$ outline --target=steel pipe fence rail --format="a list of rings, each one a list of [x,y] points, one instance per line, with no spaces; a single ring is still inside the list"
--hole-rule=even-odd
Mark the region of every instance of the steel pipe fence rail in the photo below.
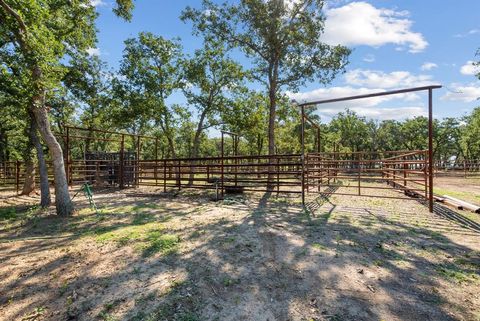
[[[470,177],[474,178],[476,177],[480,177],[480,160],[472,159],[466,159],[466,160],[455,162],[443,161],[437,161],[434,163],[435,175],[438,176],[454,176],[467,178]]]
[[[305,180],[306,192],[320,192],[331,187],[345,188],[347,192],[340,193],[344,195],[376,197],[383,197],[375,193],[376,191],[394,188],[405,193],[405,196],[393,197],[403,199],[413,199],[409,196],[414,196],[429,199],[428,186],[428,178],[430,174],[428,170],[428,151],[421,151],[384,152],[322,153],[313,153],[307,154],[305,164]],[[338,190],[331,194],[340,194]],[[392,198],[392,196],[385,196],[385,198]]]

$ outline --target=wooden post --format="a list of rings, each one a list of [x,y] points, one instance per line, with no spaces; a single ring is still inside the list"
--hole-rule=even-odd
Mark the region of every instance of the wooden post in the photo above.
[[[120,151],[119,158],[119,178],[118,176],[119,186],[120,188],[124,188],[124,148],[125,136],[126,135],[122,134],[121,139]]]

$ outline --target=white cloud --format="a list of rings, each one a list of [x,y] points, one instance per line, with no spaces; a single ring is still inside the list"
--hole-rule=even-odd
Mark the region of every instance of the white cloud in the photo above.
[[[104,6],[107,4],[102,0],[90,0],[90,5],[94,7],[100,6]]]
[[[419,116],[427,116],[427,113],[425,107],[416,106],[414,107],[384,108],[370,108],[354,107],[350,109],[354,111],[360,115],[368,118],[382,120],[397,120],[416,117]]]
[[[388,88],[411,87],[415,87],[433,84],[432,76],[426,75],[414,75],[407,71],[395,71],[388,73],[381,71],[358,69],[348,71],[345,75],[345,81],[348,85],[363,86],[374,88]]]
[[[339,112],[343,111],[347,108],[356,112],[360,115],[370,118],[382,120],[387,119],[404,119],[421,115],[425,115],[425,108],[420,106],[396,106],[400,103],[418,98],[415,94],[398,94],[394,95],[384,96],[348,101],[324,104],[317,107],[317,112],[326,118],[330,118]],[[337,86],[339,87],[319,88],[308,92],[298,93],[287,92],[286,94],[292,99],[300,103],[303,102],[350,96],[362,95],[371,93],[384,92],[384,88],[356,88],[349,86]],[[390,103],[392,104],[397,103],[394,107],[388,105]]]
[[[375,56],[372,54],[367,54],[363,59],[363,61],[370,63],[375,61]]]
[[[462,34],[458,34],[454,35],[454,37],[459,38],[464,38],[468,36],[476,34],[480,34],[480,29],[472,29],[467,32]]]
[[[403,47],[408,46],[410,53],[417,53],[422,51],[429,45],[421,33],[411,31],[413,22],[408,19],[409,11],[398,11],[386,9],[379,9],[366,2],[353,2],[337,8],[327,8],[326,13],[327,18],[325,28],[324,41],[330,44],[357,45],[367,45],[377,47],[388,44],[394,44]]]
[[[419,68],[423,71],[428,71],[438,67],[439,66],[435,63],[430,62],[426,62]]]
[[[101,54],[101,50],[98,48],[89,48],[85,51],[91,56],[100,56]]]
[[[450,89],[445,95],[440,98],[443,100],[454,101],[458,101],[467,103],[475,101],[480,98],[480,84],[476,83],[466,84],[468,85],[456,84],[452,84]]]
[[[467,61],[467,63],[463,65],[460,69],[461,74],[466,75],[475,75],[479,73],[480,73],[480,67],[474,65],[474,61]]]

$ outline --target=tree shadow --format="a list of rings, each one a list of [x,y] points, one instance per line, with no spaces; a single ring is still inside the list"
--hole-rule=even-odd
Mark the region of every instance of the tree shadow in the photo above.
[[[273,199],[271,192],[261,195],[255,194],[230,202],[208,203],[179,195],[173,199],[155,197],[129,201],[131,205],[141,202],[160,205],[154,210],[157,220],[167,215],[173,216],[162,232],[177,234],[181,243],[176,251],[145,256],[126,244],[106,244],[99,246],[77,236],[55,240],[43,240],[34,245],[28,242],[13,249],[5,246],[2,250],[2,264],[10,264],[19,255],[35,260],[58,247],[73,247],[71,242],[82,241],[78,248],[39,262],[30,272],[21,270],[17,278],[8,277],[7,272],[0,275],[1,282],[0,308],[21,300],[21,307],[8,316],[12,319],[20,318],[38,307],[48,307],[45,316],[49,319],[105,320],[118,316],[123,320],[391,320],[453,320],[471,318],[475,312],[459,299],[457,276],[465,276],[468,280],[458,283],[468,291],[473,290],[468,278],[479,271],[467,255],[476,249],[452,240],[448,235],[463,235],[478,241],[477,234],[450,224],[443,218],[430,215],[426,212],[391,211],[359,205],[346,208],[329,198],[316,208],[313,215],[304,212],[300,203]],[[127,226],[153,223],[151,215],[142,219],[123,212],[128,219],[109,222],[107,226],[111,232]],[[175,209],[159,206],[168,202],[183,206]],[[454,258],[464,258],[460,264]]]

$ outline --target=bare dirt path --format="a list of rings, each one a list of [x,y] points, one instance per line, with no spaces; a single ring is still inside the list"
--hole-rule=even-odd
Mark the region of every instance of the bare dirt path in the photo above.
[[[33,210],[10,212],[12,202],[3,205],[0,233],[0,320],[297,320],[477,320],[480,316],[480,235],[432,213],[418,202],[332,196],[328,200],[310,199],[317,204],[315,213],[304,214],[298,199],[272,194],[253,194],[227,199],[222,202],[211,202],[208,195],[184,191],[177,195],[160,196],[137,190],[95,194],[100,211],[97,215],[87,208],[85,200],[77,199],[78,212],[73,218],[63,219]]]

